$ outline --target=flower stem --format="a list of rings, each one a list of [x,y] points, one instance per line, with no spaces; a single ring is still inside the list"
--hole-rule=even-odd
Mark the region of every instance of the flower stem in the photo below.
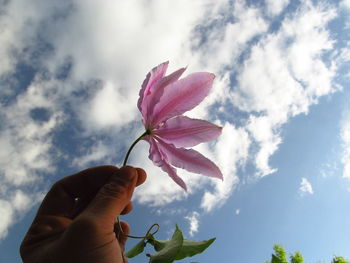
[[[117,218],[117,222],[120,233],[125,236],[130,238],[141,239],[148,239],[149,237],[149,235],[153,235],[158,232],[159,228],[160,228],[158,224],[156,223],[151,226],[147,232],[145,236],[136,236],[125,234],[121,226],[119,216]],[[126,155],[122,166],[125,166],[132,150],[137,143],[147,135],[150,135],[151,133],[149,129],[147,129],[143,134],[134,141],[128,150]],[[151,234],[151,230],[155,227],[158,228],[152,233]],[[124,258],[123,259],[124,261]]]
[[[126,155],[122,166],[125,166],[129,157],[130,154],[135,145],[144,137],[149,134],[149,132],[147,129],[143,134],[134,141],[127,152],[127,154]]]

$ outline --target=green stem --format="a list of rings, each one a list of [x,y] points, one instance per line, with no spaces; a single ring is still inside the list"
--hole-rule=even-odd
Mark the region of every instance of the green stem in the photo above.
[[[142,239],[146,239],[148,238],[150,234],[153,235],[158,232],[159,228],[159,225],[156,223],[151,226],[147,232],[145,236],[134,236],[125,234],[121,226],[119,216],[117,218],[117,222],[119,229],[120,233],[127,237],[131,238]],[[134,141],[128,150],[123,163],[123,166],[125,166],[129,157],[130,154],[135,145],[144,137],[151,134],[151,131],[147,129],[143,134]],[[152,234],[151,231],[154,227],[155,227],[157,227],[157,228]],[[124,261],[124,258],[123,259]]]
[[[144,136],[149,135],[150,132],[148,131],[150,130],[146,130],[143,134],[134,141],[127,152],[127,153],[124,160],[123,165],[124,166],[126,165],[127,161],[132,150],[137,143],[142,139],[143,139]]]

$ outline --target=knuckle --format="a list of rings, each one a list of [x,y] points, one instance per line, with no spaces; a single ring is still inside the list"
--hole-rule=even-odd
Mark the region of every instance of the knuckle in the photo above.
[[[109,182],[102,187],[99,193],[100,197],[113,197],[122,195],[126,193],[127,191],[125,185],[115,182]]]

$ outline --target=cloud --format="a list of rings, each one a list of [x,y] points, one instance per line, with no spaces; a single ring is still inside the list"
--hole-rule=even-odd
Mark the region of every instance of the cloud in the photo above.
[[[27,191],[37,192],[56,170],[59,160],[71,167],[84,167],[101,163],[119,161],[129,145],[142,131],[136,106],[139,88],[148,70],[163,61],[171,60],[169,71],[189,64],[188,71],[212,71],[217,75],[215,87],[203,104],[188,114],[207,119],[223,125],[223,135],[215,142],[198,146],[198,150],[215,161],[223,171],[224,182],[180,171],[190,190],[188,194],[176,187],[170,178],[148,160],[148,145],[142,141],[131,156],[130,163],[145,168],[150,178],[135,192],[134,199],[143,205],[162,206],[177,201],[185,201],[188,196],[198,193],[202,196],[200,207],[207,213],[224,204],[240,181],[239,172],[249,161],[256,166],[258,177],[275,172],[276,168],[270,167],[269,160],[282,142],[280,131],[291,117],[304,113],[323,96],[336,91],[332,84],[336,68],[323,60],[325,54],[335,47],[326,25],[335,17],[335,11],[320,5],[313,6],[310,1],[303,2],[296,11],[285,16],[280,26],[271,31],[271,23],[266,16],[266,10],[242,1],[181,1],[171,2],[161,0],[151,1],[67,1],[52,2],[41,0],[29,4],[24,0],[7,1],[0,16],[0,55],[2,62],[0,73],[0,119],[2,123],[0,131],[0,178],[2,183],[0,195],[4,217],[0,230],[3,236],[19,211],[25,211]],[[269,1],[268,12],[272,15],[281,14],[289,1]],[[21,74],[20,67],[28,67],[31,74]],[[7,196],[11,192],[19,193],[17,198]],[[21,80],[22,75],[32,75],[25,81]]]
[[[223,67],[234,68],[240,65],[236,60],[245,50],[251,40],[267,31],[268,27],[268,23],[264,20],[262,11],[254,6],[248,6],[245,2],[241,1],[234,1],[232,4],[228,1],[212,11],[209,15],[203,17],[197,26],[194,32],[193,47],[197,52],[194,53],[192,58],[201,70],[206,69],[216,72],[223,72]]]
[[[82,120],[86,127],[90,127],[90,129],[97,129],[97,130],[113,126],[122,126],[135,118],[135,111],[130,111],[130,103],[128,99],[121,94],[115,86],[111,83],[104,83],[102,87],[94,94],[90,101],[86,103],[90,107],[83,108],[81,114],[86,117]]]
[[[113,151],[109,148],[109,144],[108,146],[99,141],[97,141],[97,142],[93,144],[93,146],[88,147],[88,149],[83,148],[82,151],[82,155],[79,156],[73,159],[72,164],[74,166],[76,166],[82,168],[82,169],[86,167],[91,166],[92,163],[97,162],[98,162],[103,159],[108,159]]]
[[[335,68],[325,63],[322,59],[324,52],[331,51],[333,44],[326,27],[328,22],[334,18],[335,10],[325,10],[321,7],[316,7],[307,2],[303,7],[283,20],[280,29],[276,32],[262,37],[259,42],[252,47],[249,57],[243,62],[243,66],[237,74],[237,87],[231,91],[232,103],[239,107],[242,111],[251,113],[247,127],[259,147],[256,154],[256,165],[258,169],[257,176],[264,176],[275,171],[268,163],[270,156],[275,153],[282,140],[279,134],[283,124],[287,122],[289,118],[302,113],[307,113],[310,106],[318,102],[318,98],[336,91],[331,81],[335,75]]]
[[[342,0],[340,3],[340,7],[346,9],[346,10],[350,10],[350,1],[348,0]]]
[[[192,238],[194,234],[198,232],[199,224],[199,213],[195,211],[194,211],[189,215],[184,218],[188,221],[190,225],[190,229],[189,234]]]
[[[0,151],[0,173],[1,177],[4,182],[19,186],[35,180],[36,176],[36,172],[40,170],[49,172],[55,170],[52,165],[54,156],[51,154],[52,148],[52,132],[62,120],[62,115],[60,111],[55,109],[50,102],[49,94],[37,83],[33,83],[27,90],[17,97],[16,101],[8,106],[0,105],[2,113],[2,124],[7,128],[0,131],[0,140],[2,144]],[[36,109],[41,109],[48,113],[47,119],[41,120],[33,114]]]
[[[342,122],[341,133],[341,137],[343,149],[342,158],[341,160],[344,168],[343,169],[343,177],[346,178],[350,178],[350,113],[348,112],[344,114],[345,116]]]
[[[5,200],[6,199],[0,199],[0,212],[2,220],[0,222],[0,240],[5,238],[8,234],[8,228],[12,225],[18,220],[24,216],[26,212],[30,210],[36,202],[38,200],[32,200],[34,199],[33,195],[27,194],[20,190],[15,190],[14,193],[8,195],[9,199]]]
[[[6,237],[8,233],[8,229],[13,222],[14,217],[13,214],[14,213],[13,209],[11,205],[8,201],[0,199],[0,212],[2,216],[2,219],[0,225],[0,239],[2,239]]]
[[[324,163],[321,167],[319,171],[322,178],[326,178],[331,177],[337,174],[338,168],[338,161],[336,162],[332,162]]]
[[[266,5],[267,13],[271,16],[279,15],[283,10],[289,3],[289,0],[281,0],[277,1],[271,0],[266,0]]]
[[[302,178],[301,181],[300,185],[299,190],[300,195],[302,196],[306,194],[312,194],[314,193],[313,190],[311,183],[305,178]]]
[[[222,134],[219,138],[212,153],[212,156],[221,169],[224,176],[224,181],[215,180],[211,180],[214,187],[213,191],[206,190],[201,201],[201,208],[208,212],[213,210],[215,208],[219,207],[229,198],[239,181],[237,173],[238,168],[247,161],[250,142],[247,132],[244,129],[236,127],[229,123],[225,123]],[[207,154],[211,151],[208,149]]]
[[[50,95],[49,88],[45,89],[41,86],[41,80],[37,79],[11,103],[7,104],[0,104],[1,120],[3,127],[0,131],[0,180],[2,185],[0,191],[1,209],[2,218],[0,226],[0,239],[6,237],[8,232],[8,228],[22,218],[39,200],[36,196],[39,190],[38,185],[45,184],[46,179],[41,176],[42,174],[51,175],[55,170],[55,149],[53,145],[53,132],[62,122],[62,112],[56,108],[52,102],[54,100]]]
[[[240,209],[236,209],[235,212],[236,215],[239,215],[240,213]]]

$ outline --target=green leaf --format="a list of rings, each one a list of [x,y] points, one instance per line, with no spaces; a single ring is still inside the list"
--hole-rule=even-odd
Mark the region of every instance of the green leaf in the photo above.
[[[202,241],[201,241],[184,240],[181,248],[176,256],[175,260],[179,260],[187,257],[191,257],[197,254],[201,253],[211,245],[216,239],[217,238],[211,238],[213,239]],[[153,242],[150,242],[154,247],[156,251],[160,251],[169,241],[157,240],[153,240]]]
[[[272,255],[272,258],[271,263],[285,263],[279,259],[279,258],[274,255]]]
[[[150,263],[172,263],[175,259],[178,253],[182,246],[183,242],[183,236],[181,231],[176,224],[176,228],[173,235],[171,240],[166,242],[165,244],[158,247],[159,250],[155,249],[159,252],[150,256]],[[150,239],[149,242],[150,243],[154,242],[155,240]]]
[[[304,259],[301,253],[300,252],[296,252],[295,254],[290,256],[291,262],[292,263],[303,263],[304,261]]]
[[[217,238],[211,238],[213,239],[202,241],[196,241],[188,240],[184,240],[182,247],[178,253],[176,257],[176,260],[179,260],[187,257],[191,257],[197,254],[199,254],[201,253],[209,247],[216,239]]]
[[[276,245],[274,245],[275,257],[279,259],[281,263],[288,263],[287,258],[287,254],[285,249],[282,245],[278,244]]]
[[[349,261],[348,261],[343,257],[339,256],[335,256],[332,261],[332,263],[349,263]]]
[[[144,239],[143,239],[139,242],[132,248],[127,252],[126,251],[125,255],[127,258],[132,258],[143,252],[146,245],[146,243]]]

